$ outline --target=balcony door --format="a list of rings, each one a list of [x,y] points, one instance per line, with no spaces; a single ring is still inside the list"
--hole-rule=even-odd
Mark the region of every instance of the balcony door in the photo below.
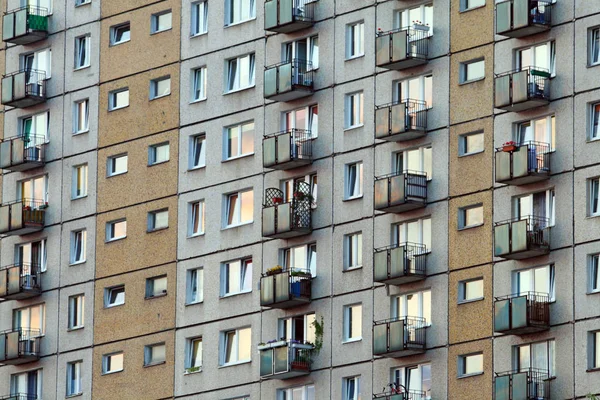
[[[38,304],[38,305],[27,307],[21,309],[13,310],[13,329],[16,330],[22,329],[26,331],[32,330],[32,336],[37,336],[37,334],[43,335],[44,333],[45,318],[44,313],[44,304]],[[23,335],[28,334],[30,333],[24,333]]]
[[[424,364],[420,365],[393,369],[393,381],[398,385],[402,385],[409,391],[416,391],[425,393],[425,397],[416,396],[416,399],[421,400],[427,400],[431,399],[431,386],[432,382],[431,373],[431,364]]]
[[[294,59],[305,63],[310,61],[311,65],[305,64],[305,70],[317,69],[319,66],[319,51],[318,36],[313,36],[285,44],[285,55],[284,62],[292,62]]]
[[[532,227],[536,225],[539,229],[543,229],[549,226],[553,226],[555,219],[555,195],[554,190],[549,190],[540,192],[518,197],[515,199],[514,210],[514,218],[523,219],[530,219],[530,223]]]
[[[535,45],[518,50],[516,59],[517,63],[516,67],[519,70],[530,67],[536,69],[542,69],[548,72],[553,76],[555,76],[555,42],[546,42],[546,43]]]
[[[513,293],[517,293],[520,295],[525,295],[529,292],[533,292],[550,295],[548,301],[554,301],[555,295],[555,273],[553,264],[540,267],[532,268],[515,272],[513,276]]]
[[[317,178],[317,174],[312,174],[304,176],[285,180],[281,184],[281,188],[285,202],[291,202],[293,198],[296,188],[302,189],[305,185],[297,185],[297,183],[302,182],[308,183],[310,192],[304,194],[310,194],[313,199],[312,209],[316,208],[317,200],[318,183]]]
[[[52,11],[52,0],[26,0],[26,4],[29,6],[35,7],[44,8],[47,12],[49,15]]]
[[[294,269],[306,271],[310,271],[311,275],[315,278],[316,274],[317,248],[316,243],[292,247],[282,250],[281,254],[282,258],[281,263],[285,270],[294,270]]]
[[[408,79],[394,82],[393,99],[394,102],[403,102],[409,100],[413,100],[425,102],[427,108],[432,108],[432,103],[433,91],[432,86],[433,80],[432,75],[423,75]],[[418,108],[414,109],[409,108],[408,113],[414,113],[422,110]]]
[[[42,272],[46,271],[46,240],[39,241],[16,245],[15,258],[15,264],[23,264],[23,273],[27,275],[31,275],[31,266],[33,265],[38,268],[38,272]]]
[[[408,150],[401,152],[393,153],[393,173],[414,172],[425,172],[427,175],[427,180],[432,180],[432,146]]]
[[[555,340],[549,340],[544,342],[532,343],[516,347],[515,353],[516,369],[521,372],[523,372],[531,368],[547,372],[547,377],[553,377],[555,372]]]
[[[293,317],[279,319],[278,326],[278,339],[283,338],[286,340],[296,340],[302,342],[309,342],[313,344],[315,343],[315,327],[313,323],[315,320],[315,314],[307,314]]]
[[[24,140],[25,148],[34,148],[48,141],[49,119],[49,112],[45,112],[21,119],[21,128],[20,135]],[[33,159],[39,159],[37,157]]]
[[[22,201],[26,206],[37,207],[43,203],[47,202],[47,178],[46,175],[17,182],[18,200]]]
[[[427,326],[431,324],[431,291],[429,290],[396,296],[392,302],[392,318],[413,317],[424,318]]]
[[[27,84],[33,86],[29,88],[31,92],[41,96],[45,94],[42,91],[41,81],[44,79],[49,79],[51,76],[51,50],[49,49],[42,50],[27,54],[22,57],[22,67],[26,72]],[[41,76],[38,72],[43,72],[46,76]]]
[[[290,111],[284,113],[283,124],[283,131],[289,131],[294,129],[310,131],[307,137],[316,138],[318,135],[318,105],[314,105]]]
[[[10,381],[10,388],[11,396],[15,396],[18,394],[24,394],[27,400],[42,399],[42,393],[41,389],[42,383],[42,371],[40,368],[39,370],[31,371],[12,375]]]
[[[408,28],[412,27],[414,21],[420,21],[425,25],[429,25],[429,35],[431,36],[433,33],[433,4],[426,4],[403,10],[397,11],[395,14],[395,28],[398,29]]]
[[[396,245],[401,245],[405,243],[421,245],[424,245],[423,251],[428,253],[431,249],[431,218],[425,218],[393,225],[393,243]]]

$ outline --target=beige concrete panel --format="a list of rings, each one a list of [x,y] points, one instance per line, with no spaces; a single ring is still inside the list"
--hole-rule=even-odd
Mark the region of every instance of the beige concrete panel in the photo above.
[[[488,339],[450,346],[448,352],[448,400],[471,400],[475,398],[483,400],[488,400],[492,399],[493,370],[492,363],[492,341]],[[483,373],[479,375],[475,375],[461,378],[458,377],[458,357],[461,355],[467,355],[473,353],[483,353]]]
[[[482,7],[463,12],[459,11],[462,0],[451,0],[451,25],[450,34],[451,42],[450,46],[453,53],[459,51],[471,48],[492,42],[494,39],[494,2],[490,0]]]

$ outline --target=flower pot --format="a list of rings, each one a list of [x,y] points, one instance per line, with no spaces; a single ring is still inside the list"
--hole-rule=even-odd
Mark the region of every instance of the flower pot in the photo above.
[[[275,204],[279,204],[283,203],[283,198],[281,197],[274,197],[273,199],[273,203]]]
[[[506,152],[513,152],[517,150],[517,146],[515,145],[504,145],[502,148],[503,151]]]
[[[414,30],[418,30],[428,32],[430,29],[430,27],[426,25],[416,24],[414,24],[413,27]]]

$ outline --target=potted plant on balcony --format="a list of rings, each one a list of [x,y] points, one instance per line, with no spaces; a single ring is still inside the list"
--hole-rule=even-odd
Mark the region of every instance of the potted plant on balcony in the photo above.
[[[272,200],[274,205],[282,204],[283,202],[283,197],[273,197],[273,199]]]
[[[305,193],[301,191],[295,191],[293,195],[294,199],[298,201],[307,201],[312,204],[314,200],[313,196],[309,193]]]
[[[517,143],[513,141],[507,141],[509,142],[505,142],[502,146],[502,151],[507,152],[513,152],[517,150]]]
[[[428,32],[430,29],[430,27],[426,24],[418,20],[413,20],[415,21],[412,21],[414,30],[418,30]]]
[[[268,276],[274,275],[282,272],[283,268],[281,265],[275,265],[277,266],[267,269],[266,274]]]
[[[38,209],[40,209],[40,210],[48,208],[48,202],[45,202],[45,203],[39,206]]]

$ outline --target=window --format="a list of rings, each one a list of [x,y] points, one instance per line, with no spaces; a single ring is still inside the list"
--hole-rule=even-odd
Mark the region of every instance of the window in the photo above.
[[[103,374],[108,374],[123,371],[123,352],[116,353],[103,356]]]
[[[47,268],[47,252],[46,239],[27,243],[22,243],[15,246],[15,259],[16,263],[24,267],[23,273],[26,275],[31,275],[30,269],[32,266],[38,268],[40,272],[45,272]]]
[[[227,365],[251,361],[251,350],[252,346],[251,339],[251,328],[243,328],[221,332],[221,338],[220,365]]]
[[[238,294],[252,292],[252,268],[253,266],[251,257],[250,259],[245,259],[232,261],[222,264],[221,271],[221,295],[222,297]]]
[[[230,25],[240,23],[255,18],[256,11],[256,7],[255,0],[225,0],[225,25]]]
[[[600,255],[598,254],[588,255],[588,263],[589,277],[588,292],[593,293],[600,292],[600,262],[599,264]]]
[[[226,92],[230,92],[245,89],[254,86],[255,82],[255,56],[254,53],[227,60],[227,87]]]
[[[189,204],[189,212],[190,218],[189,223],[188,234],[190,237],[203,234],[204,233],[205,213],[204,201],[197,201]]]
[[[431,325],[431,289],[423,291],[400,295],[393,298],[392,303],[392,318],[417,317],[425,319],[425,323],[427,326]]]
[[[284,113],[284,123],[283,130],[288,131],[294,129],[301,129],[310,131],[310,137],[314,138],[318,137],[318,105],[314,105],[290,111]]]
[[[588,180],[588,189],[589,197],[588,206],[589,210],[588,212],[589,216],[600,216],[600,209],[598,200],[599,196],[600,178],[593,178]]]
[[[45,331],[45,304],[38,304],[38,305],[21,308],[22,309],[13,310],[13,329],[18,330],[16,329],[30,330],[32,338],[40,335],[44,335]]]
[[[596,331],[594,332],[588,332],[588,369],[600,369],[600,331]]]
[[[309,384],[311,385],[300,386],[289,388],[282,389],[278,389],[276,399],[279,400],[315,400],[315,388],[314,384]]]
[[[426,395],[421,399],[426,400],[430,400],[431,398],[432,377],[431,372],[431,364],[424,364],[419,365],[397,368],[392,371],[393,382],[398,385],[402,385],[411,391],[422,392]]]
[[[74,396],[82,393],[82,361],[76,361],[74,362],[67,362],[67,378],[66,380],[67,384],[66,396]]]
[[[43,112],[20,119],[20,136],[30,141],[25,145],[29,147],[44,143],[49,140],[49,112]]]
[[[431,218],[426,218],[422,219],[409,221],[398,224],[392,226],[394,244],[413,243],[424,245],[423,251],[430,251],[432,247],[431,238]]]
[[[426,25],[430,27],[429,32],[430,36],[432,34],[433,22],[433,4],[426,4],[395,12],[395,28],[411,28],[415,21],[419,21]]]
[[[460,303],[483,299],[484,295],[483,290],[483,278],[479,278],[473,280],[463,281],[459,282],[458,302]]]
[[[72,191],[72,199],[76,199],[81,198],[87,196],[87,178],[88,168],[87,164],[81,164],[73,167],[73,173],[72,180],[73,184]]]
[[[591,122],[589,137],[590,140],[596,140],[600,138],[600,103],[595,103],[590,105],[591,110],[590,114],[591,114],[590,122]]]
[[[357,162],[359,163],[347,164],[345,167],[345,200],[348,200],[356,198],[362,197],[363,193],[363,162]]]
[[[111,221],[106,224],[106,241],[113,241],[125,238],[126,236],[127,223],[126,220],[119,220],[117,221]]]
[[[195,372],[200,370],[202,366],[202,350],[203,352],[202,343],[202,337],[198,337],[187,340],[187,348],[185,365],[185,369],[187,373]]]
[[[529,219],[535,216],[535,220],[529,222],[538,224],[539,228],[542,229],[548,226],[553,226],[555,219],[555,194],[554,190],[548,190],[543,192],[533,193],[528,195],[516,197],[513,200],[513,217],[520,219]]]
[[[358,93],[348,94],[345,97],[345,114],[346,118],[345,125],[345,129],[349,129],[363,125],[363,113],[364,109],[363,98],[363,92],[356,92]]]
[[[68,314],[68,329],[78,329],[84,327],[84,309],[85,297],[82,293],[78,295],[70,296],[68,300],[68,307],[69,305]]]
[[[201,67],[196,69],[192,70],[192,78],[193,82],[192,93],[192,102],[204,100],[206,99],[207,75],[207,67]]]
[[[467,11],[476,8],[481,7],[485,5],[485,0],[461,0],[460,12],[461,11]]]
[[[169,10],[164,12],[152,15],[151,20],[151,28],[152,26],[151,33],[157,33],[172,29],[172,14],[171,10]]]
[[[344,330],[343,334],[344,342],[360,340],[362,339],[362,306],[363,305],[359,304],[344,306]]]
[[[314,324],[315,320],[315,313],[310,313],[312,314],[300,315],[292,317],[282,318],[278,320],[278,337],[287,340],[296,340],[302,342],[306,342],[315,343],[316,332]]]
[[[459,209],[458,218],[458,226],[459,230],[483,225],[484,221],[483,216],[483,205],[479,204],[479,205],[465,207]]]
[[[71,233],[71,252],[70,263],[75,264],[82,263],[86,261],[86,245],[87,233],[85,229],[73,231]]]
[[[126,21],[126,23],[114,26],[110,28],[110,45],[116,45],[130,41],[130,23]]]
[[[517,143],[524,144],[530,142],[537,145],[546,144],[550,147],[545,150],[547,151],[553,151],[555,142],[555,116],[547,116],[518,124],[517,131],[518,136],[516,139]],[[541,148],[537,152],[541,152],[545,149]]]
[[[148,232],[156,231],[157,230],[164,229],[168,228],[168,209],[163,209],[165,210],[161,210],[153,211],[148,213]]]
[[[343,378],[343,400],[361,400],[360,389],[360,376],[355,376],[353,377]]]
[[[208,9],[208,2],[206,0],[195,2],[191,4],[191,36],[195,36],[207,33]]]
[[[483,79],[485,76],[485,60],[477,60],[475,61],[471,61],[460,64],[460,83],[462,84],[471,82]]]
[[[288,248],[281,250],[280,256],[281,260],[281,265],[288,271],[299,270],[310,271],[312,276],[316,276],[317,248],[316,243],[312,243]]]
[[[238,125],[225,128],[225,150],[224,159],[227,160],[247,155],[253,154],[254,150],[254,121]]]
[[[191,269],[187,271],[187,285],[186,304],[193,304],[198,303],[203,301],[203,268],[197,268],[195,269]]]
[[[113,156],[108,158],[107,167],[107,177],[123,174],[127,172],[128,162],[128,157],[126,153],[122,155]]]
[[[362,232],[359,232],[350,234],[344,236],[344,269],[347,270],[362,267]]]
[[[541,342],[526,344],[528,345],[515,346],[514,358],[517,371],[524,372],[531,368],[546,371],[548,371],[548,377],[555,377],[555,340],[550,340]]]
[[[12,394],[17,393],[27,396],[28,394],[31,398],[42,399],[42,369],[38,369],[36,370],[10,375],[10,388]]]
[[[232,227],[253,222],[253,211],[254,207],[253,196],[253,190],[248,190],[246,191],[234,193],[227,196],[226,207],[226,220],[225,227]]]
[[[484,151],[484,132],[479,132],[477,133],[471,133],[459,136],[459,156],[466,156],[476,154]]]
[[[122,305],[125,303],[125,289],[123,285],[117,286],[105,289],[105,294],[104,298],[105,308]]]
[[[22,56],[22,64],[25,70],[35,70],[45,72],[45,78],[47,79],[51,78],[51,49],[45,49],[26,54]],[[38,74],[30,74],[29,79],[29,84],[37,84],[38,78]]]
[[[129,106],[129,88],[124,88],[126,89],[121,89],[109,92],[109,111],[120,109]]]
[[[193,136],[190,139],[191,143],[190,148],[191,153],[190,156],[190,169],[200,168],[205,167],[206,163],[206,138],[204,134]]]
[[[18,200],[21,200],[25,205],[29,205],[33,208],[38,207],[40,200],[43,202],[48,202],[48,184],[47,175],[31,178],[17,182]]]
[[[413,100],[422,101],[426,103],[427,108],[432,108],[433,104],[433,79],[432,75],[425,75],[419,76],[410,79],[394,82],[394,86],[393,101],[404,101]]]
[[[166,361],[166,347],[165,343],[157,343],[159,344],[148,345],[144,347],[144,366],[150,366],[165,363]]]
[[[88,35],[77,37],[75,39],[75,64],[74,68],[77,69],[85,68],[90,66],[91,41],[91,37]]]
[[[523,69],[529,67],[546,70],[553,76],[555,75],[555,42],[547,42],[545,43],[536,45],[518,50],[517,53],[517,69]]]
[[[170,147],[168,141],[167,143],[163,143],[155,145],[149,146],[149,156],[148,165],[152,165],[161,163],[169,161],[169,153]]]
[[[285,44],[285,61],[290,62],[294,60],[301,61],[307,61],[306,70],[313,70],[319,68],[319,49],[318,36],[312,36],[310,37],[301,39]],[[302,78],[298,76],[297,79],[299,80]]]
[[[590,45],[588,47],[589,51],[588,66],[592,66],[600,64],[600,28],[595,28],[589,31],[589,41]]]
[[[150,100],[155,99],[169,95],[170,95],[170,85],[171,81],[170,76],[166,76],[168,77],[163,77],[151,80],[150,85]]]
[[[85,99],[80,101],[75,102],[74,110],[74,114],[73,123],[74,121],[73,133],[76,134],[83,133],[89,131],[89,99]]]
[[[91,0],[75,0],[75,5],[76,7],[79,6],[86,4],[91,4]]]
[[[537,267],[518,271],[513,274],[513,293],[517,293],[520,295],[525,295],[529,292],[535,292],[539,294],[548,294],[550,302],[555,300],[555,274],[553,265],[547,265],[545,266]]]
[[[464,377],[483,373],[483,353],[476,353],[478,354],[463,355],[459,356],[458,361],[458,373],[459,377]]]
[[[146,291],[145,298],[151,298],[166,295],[167,293],[167,276],[162,276],[156,277],[146,279]]]
[[[364,55],[364,22],[363,21],[352,24],[346,26],[346,58],[349,59],[359,57]]]

